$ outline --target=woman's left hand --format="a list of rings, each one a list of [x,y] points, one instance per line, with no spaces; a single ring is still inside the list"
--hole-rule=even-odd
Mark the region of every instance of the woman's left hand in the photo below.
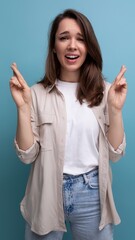
[[[122,66],[119,73],[112,84],[109,90],[108,95],[108,103],[109,107],[110,107],[117,111],[121,111],[125,101],[127,93],[127,84],[126,79],[124,75],[126,71],[126,67],[124,66]]]

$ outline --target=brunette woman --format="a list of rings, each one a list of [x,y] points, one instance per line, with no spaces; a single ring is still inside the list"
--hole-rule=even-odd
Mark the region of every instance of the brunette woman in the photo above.
[[[27,164],[31,163],[31,170],[27,186],[25,195],[21,203],[21,211],[26,223],[25,240],[62,240],[63,234],[66,230],[65,221],[70,223],[72,236],[74,240],[113,240],[113,225],[120,223],[120,219],[116,210],[112,194],[111,179],[111,173],[109,163],[110,159],[114,162],[121,158],[124,153],[125,147],[125,137],[122,118],[122,108],[125,101],[127,90],[127,84],[124,75],[126,71],[126,67],[122,66],[119,73],[112,84],[105,81],[102,74],[102,58],[99,45],[90,21],[82,13],[69,9],[56,16],[51,26],[49,44],[45,70],[45,75],[42,81],[30,88],[19,71],[15,63],[12,64],[13,76],[10,81],[10,86],[12,95],[17,107],[18,113],[18,121],[15,144],[18,156],[23,162]]]

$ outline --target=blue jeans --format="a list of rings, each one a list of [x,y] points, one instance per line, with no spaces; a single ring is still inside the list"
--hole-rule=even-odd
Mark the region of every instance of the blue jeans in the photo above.
[[[108,224],[103,230],[99,231],[100,213],[100,204],[99,193],[98,172],[98,168],[86,174],[76,176],[64,174],[63,183],[63,197],[64,205],[65,221],[69,223],[73,240],[113,240],[113,233],[112,224]],[[63,240],[63,232],[55,232],[55,231],[48,233],[50,234],[40,236],[32,232],[31,231],[29,226],[27,223],[25,234],[25,240]]]

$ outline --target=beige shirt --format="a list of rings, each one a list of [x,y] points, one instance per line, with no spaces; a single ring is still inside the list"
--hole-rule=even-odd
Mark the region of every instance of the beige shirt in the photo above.
[[[66,132],[66,110],[64,98],[58,91],[54,85],[45,89],[41,84],[36,84],[31,88],[32,96],[31,121],[33,131],[35,138],[34,144],[28,150],[24,151],[19,148],[16,142],[15,142],[17,154],[22,161],[27,164],[31,163],[31,170],[26,189],[25,195],[20,205],[22,214],[25,219],[31,226],[31,230],[40,235],[44,235],[52,231],[66,231],[64,216],[62,192],[63,178],[63,166]],[[109,223],[117,224],[121,221],[116,210],[113,198],[111,184],[111,173],[109,165],[109,159],[115,162],[124,154],[125,144],[125,136],[122,143],[115,152],[107,140],[106,134],[109,124],[108,114],[106,105],[107,101],[107,95],[110,84],[105,82],[106,87],[105,88],[104,97],[100,106],[94,107],[92,109],[98,122],[100,127],[99,136],[99,186],[101,210],[101,219],[99,229],[103,229],[105,225]]]

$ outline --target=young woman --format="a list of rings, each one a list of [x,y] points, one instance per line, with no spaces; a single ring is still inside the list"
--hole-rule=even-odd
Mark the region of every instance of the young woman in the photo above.
[[[26,164],[31,163],[31,170],[27,186],[25,195],[21,203],[21,211],[23,216],[27,223],[26,225],[25,240],[61,240],[66,229],[65,221],[69,221],[72,235],[74,240],[113,240],[112,228],[114,224],[118,224],[120,220],[116,210],[113,198],[111,184],[111,173],[109,164],[109,160],[116,161],[123,155],[125,148],[125,137],[122,120],[122,108],[125,101],[127,90],[127,84],[124,75],[126,68],[122,66],[118,75],[112,84],[105,82],[102,75],[102,59],[99,45],[90,22],[83,14],[72,9],[68,9],[54,19],[51,27],[48,52],[46,63],[45,75],[42,81],[30,88],[19,71],[15,63],[12,64],[13,76],[10,81],[10,86],[12,95],[17,107],[18,113],[18,123],[15,144],[19,158]]]

